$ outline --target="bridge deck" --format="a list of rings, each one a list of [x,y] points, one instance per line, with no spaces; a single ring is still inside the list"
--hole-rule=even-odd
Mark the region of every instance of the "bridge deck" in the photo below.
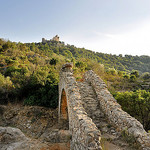
[[[97,99],[96,94],[93,88],[88,82],[84,81],[85,82],[77,82],[78,84],[78,86],[81,97],[83,103],[83,107],[84,107],[88,115],[93,121],[96,125],[99,130],[101,131],[102,135],[102,142],[104,149],[111,150],[134,150],[133,146],[132,148],[131,148],[128,143],[123,140],[120,133],[115,130],[108,122],[103,112],[101,111],[100,106],[100,105]]]

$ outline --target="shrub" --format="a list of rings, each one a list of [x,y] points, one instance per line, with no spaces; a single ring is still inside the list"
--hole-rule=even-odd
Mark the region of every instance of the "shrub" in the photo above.
[[[148,92],[144,90],[136,90],[135,92],[131,91],[132,92],[117,92],[117,94],[115,96],[116,100],[121,104],[123,110],[127,112],[132,116],[139,120],[143,125],[146,131],[150,130],[150,125],[149,127],[150,121],[150,92]]]

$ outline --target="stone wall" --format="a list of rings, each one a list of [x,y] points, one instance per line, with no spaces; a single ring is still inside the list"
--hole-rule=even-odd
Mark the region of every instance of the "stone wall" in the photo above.
[[[44,45],[47,41],[45,38],[42,38],[42,42]]]
[[[144,129],[142,124],[134,118],[132,117],[127,113],[122,110],[121,107],[116,101],[107,89],[106,85],[105,84],[94,72],[90,70],[91,71],[86,72],[84,76],[84,79],[91,84],[95,91],[97,96],[97,98],[100,104],[101,110],[103,111],[107,118],[109,122],[119,130],[122,132],[126,132],[128,136],[132,136],[137,142],[141,147],[141,149],[146,150],[150,150],[150,134],[147,133]]]
[[[88,117],[82,105],[81,97],[79,91],[78,86],[77,88],[77,83],[74,77],[73,78],[72,68],[72,64],[70,64],[68,63],[63,66],[60,72],[59,91],[59,121],[61,121],[61,119],[66,119],[61,117],[65,116],[63,115],[65,114],[61,115],[61,111],[63,106],[62,103],[62,91],[65,91],[66,95],[68,111],[69,123],[69,129],[71,133],[72,137],[71,144],[71,149],[76,150],[102,150],[100,143],[101,136],[100,132],[92,121],[92,119]]]

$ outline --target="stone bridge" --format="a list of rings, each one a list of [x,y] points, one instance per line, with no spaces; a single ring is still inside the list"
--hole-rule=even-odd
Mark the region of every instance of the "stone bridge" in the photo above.
[[[123,141],[121,142],[122,139],[127,138],[130,143],[131,141],[133,145],[136,145],[136,150],[138,146],[138,148],[144,150],[150,150],[150,136],[143,128],[142,124],[134,118],[127,113],[122,110],[120,105],[116,101],[107,89],[105,83],[91,70],[85,73],[83,82],[77,82],[73,76],[72,65],[71,63],[66,63],[62,68],[60,72],[59,93],[59,122],[68,123],[68,127],[72,136],[70,144],[70,149],[73,150],[118,150],[132,150],[135,148],[129,146]],[[108,142],[107,141],[111,141],[112,143]]]

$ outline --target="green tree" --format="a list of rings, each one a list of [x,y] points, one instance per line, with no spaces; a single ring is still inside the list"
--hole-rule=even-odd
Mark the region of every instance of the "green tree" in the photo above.
[[[7,103],[9,98],[9,94],[10,94],[13,88],[13,84],[10,78],[11,77],[4,77],[0,72],[0,102],[1,104],[6,103]]]
[[[116,72],[118,71],[113,68],[109,68],[108,73],[110,73],[112,75],[117,75],[118,73]]]
[[[131,75],[130,77],[130,81],[133,82],[136,80],[136,76],[135,75]]]
[[[77,61],[75,64],[75,65],[78,69],[79,67],[81,71],[84,71],[87,66],[85,62],[81,61]]]
[[[117,94],[115,96],[116,100],[121,104],[123,110],[127,112],[132,116],[136,118],[142,123],[144,127],[147,131],[150,130],[150,92],[148,92],[144,90],[138,90],[134,92],[130,91],[132,92],[117,92]]]
[[[52,58],[50,61],[51,66],[52,65],[56,65],[58,61],[56,58]]]
[[[131,75],[136,75],[134,76],[139,77],[139,72],[137,70],[133,70],[130,75],[133,76]]]
[[[148,72],[146,72],[142,74],[141,79],[142,77],[145,81],[146,80],[150,79],[150,73]]]
[[[32,43],[30,46],[31,51],[35,51],[35,43]]]

